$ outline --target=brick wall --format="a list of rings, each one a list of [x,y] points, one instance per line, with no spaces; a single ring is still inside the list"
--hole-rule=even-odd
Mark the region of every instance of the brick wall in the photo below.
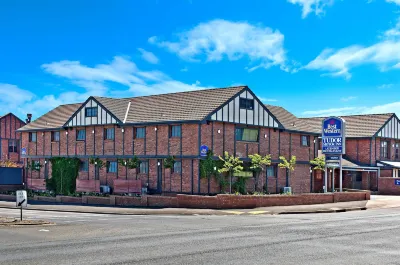
[[[378,179],[378,193],[381,195],[400,195],[400,186],[396,185],[395,186],[395,182],[400,180],[400,178],[382,177]]]

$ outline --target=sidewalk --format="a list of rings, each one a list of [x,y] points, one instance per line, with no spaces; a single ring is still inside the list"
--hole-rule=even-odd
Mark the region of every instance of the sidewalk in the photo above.
[[[151,208],[130,208],[98,206],[63,205],[47,204],[29,204],[27,210],[51,211],[84,213],[105,214],[128,215],[249,215],[272,214],[284,214],[317,213],[328,213],[361,210],[366,210],[369,201],[356,201],[354,202],[347,202],[323,204],[309,205],[284,206],[266,207],[251,209],[240,209],[224,210],[202,209],[172,208],[149,209]],[[10,202],[0,201],[0,208],[9,208],[16,209],[15,202]],[[371,204],[377,208],[382,204]]]

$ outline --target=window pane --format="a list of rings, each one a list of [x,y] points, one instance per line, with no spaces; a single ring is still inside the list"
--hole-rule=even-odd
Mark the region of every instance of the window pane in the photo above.
[[[243,133],[242,138],[243,141],[258,141],[258,130],[254,129],[243,129]]]
[[[182,167],[181,161],[177,161],[174,163],[173,172],[176,173],[181,173],[181,165]]]
[[[136,128],[136,138],[145,138],[145,128]]]
[[[80,164],[80,171],[87,172],[88,170],[88,161],[86,160],[82,160]]]
[[[78,130],[77,133],[77,140],[85,140],[85,130]]]
[[[180,137],[181,135],[181,126],[179,125],[173,125],[175,126],[171,126],[171,137]]]
[[[114,128],[109,128],[105,129],[105,139],[112,140],[114,139]]]
[[[240,108],[243,109],[253,110],[254,108],[254,99],[252,99],[240,98],[239,105]]]
[[[267,177],[275,177],[275,167],[273,166],[268,166],[267,169]]]
[[[140,164],[139,169],[139,173],[148,173],[148,162],[144,161],[141,161]]]
[[[117,162],[113,161],[109,161],[108,164],[108,172],[111,173],[116,173],[117,171]]]
[[[236,131],[236,140],[241,141],[243,137],[243,129],[237,128]]]

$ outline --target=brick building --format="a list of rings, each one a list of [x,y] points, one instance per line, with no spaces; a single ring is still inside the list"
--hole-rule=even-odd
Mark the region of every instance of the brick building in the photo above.
[[[343,187],[348,188],[378,190],[378,175],[383,178],[389,177],[394,178],[399,177],[400,159],[399,149],[400,143],[400,121],[394,113],[376,114],[340,116],[346,121],[346,153],[344,157]],[[308,123],[311,128],[312,126],[314,132],[321,133],[321,125],[324,118],[320,117],[316,118],[307,118],[301,119]],[[322,180],[318,177],[316,185],[322,187]],[[337,177],[335,187],[339,186]],[[336,176],[340,176],[337,171]],[[329,182],[330,187],[332,182]]]
[[[148,187],[149,192],[163,194],[174,193],[203,194],[220,192],[219,186],[215,179],[204,179],[200,177],[200,146],[205,145],[217,156],[222,155],[225,151],[247,161],[250,154],[272,155],[272,165],[267,168],[260,179],[259,187],[263,187],[271,193],[279,192],[280,188],[289,185],[297,193],[313,191],[313,184],[309,161],[318,154],[317,141],[319,135],[305,120],[299,119],[282,108],[263,104],[247,86],[204,90],[128,98],[89,97],[84,103],[61,105],[18,130],[22,136],[22,147],[28,149],[24,160],[25,164],[33,161],[43,166],[37,171],[28,169],[25,176],[29,189],[45,189],[45,179],[51,177],[51,165],[49,158],[58,156],[79,158],[82,162],[77,182],[77,191],[99,191],[101,186],[109,186],[115,192],[127,191],[119,187]],[[297,164],[294,172],[287,179],[285,170],[277,168],[280,155],[288,159],[293,155],[297,157]],[[131,158],[136,155],[141,161],[139,168],[131,169],[117,163],[117,159]],[[106,169],[99,169],[93,164],[88,163],[94,156],[106,162]],[[175,163],[172,169],[164,169],[163,159],[169,156],[175,156]],[[248,178],[247,187],[250,192],[254,186],[254,178]]]
[[[15,131],[25,125],[25,122],[24,122],[12,113],[7,114],[0,117],[0,154],[1,160],[9,160],[18,163],[23,163],[20,155],[20,134]],[[29,116],[28,119],[29,120],[31,116]]]

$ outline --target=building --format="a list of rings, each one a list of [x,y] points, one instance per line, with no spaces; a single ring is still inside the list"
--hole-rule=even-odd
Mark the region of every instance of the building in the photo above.
[[[23,163],[20,155],[20,134],[15,131],[25,125],[25,122],[24,122],[12,113],[5,114],[7,115],[0,116],[0,155],[2,162],[7,160],[18,163]],[[29,123],[31,116],[29,115],[27,120]]]
[[[109,186],[116,193],[126,191],[125,187],[147,187],[150,192],[159,194],[180,193],[195,194],[220,193],[220,186],[213,177],[209,180],[200,177],[201,146],[206,145],[217,157],[226,151],[248,162],[248,154],[272,154],[272,165],[267,168],[260,179],[258,185],[271,193],[278,193],[282,187],[291,186],[295,193],[309,192],[314,190],[309,161],[318,155],[317,140],[319,135],[305,120],[297,118],[282,108],[263,104],[247,86],[202,90],[141,97],[121,98],[89,97],[84,103],[61,105],[18,130],[22,138],[22,147],[26,149],[24,164],[33,163],[43,166],[37,170],[27,169],[25,176],[28,187],[34,189],[45,189],[45,179],[51,177],[51,165],[49,158],[58,156],[71,157],[78,157],[82,163],[77,182],[77,191],[99,191],[101,186]],[[295,170],[288,177],[285,170],[277,167],[280,155],[288,159],[292,156],[297,156],[297,164]],[[129,169],[117,162],[117,159],[131,158],[135,155],[142,161],[137,169]],[[176,157],[173,169],[165,169],[163,159],[170,156]],[[106,169],[99,169],[88,161],[95,157],[105,162]],[[254,178],[248,178],[247,183],[247,191],[254,189]]]
[[[397,116],[393,113],[385,114],[373,114],[359,115],[341,116],[346,122],[346,153],[344,157],[343,187],[347,188],[377,190],[379,189],[378,175],[382,178],[395,178],[399,177],[400,160],[399,152],[400,136],[400,122]],[[315,132],[321,133],[321,126],[323,117],[309,118],[300,119],[306,122],[312,129]],[[338,187],[338,179],[337,177],[335,187]],[[322,179],[317,185],[322,186]],[[338,176],[338,171],[335,175]]]

